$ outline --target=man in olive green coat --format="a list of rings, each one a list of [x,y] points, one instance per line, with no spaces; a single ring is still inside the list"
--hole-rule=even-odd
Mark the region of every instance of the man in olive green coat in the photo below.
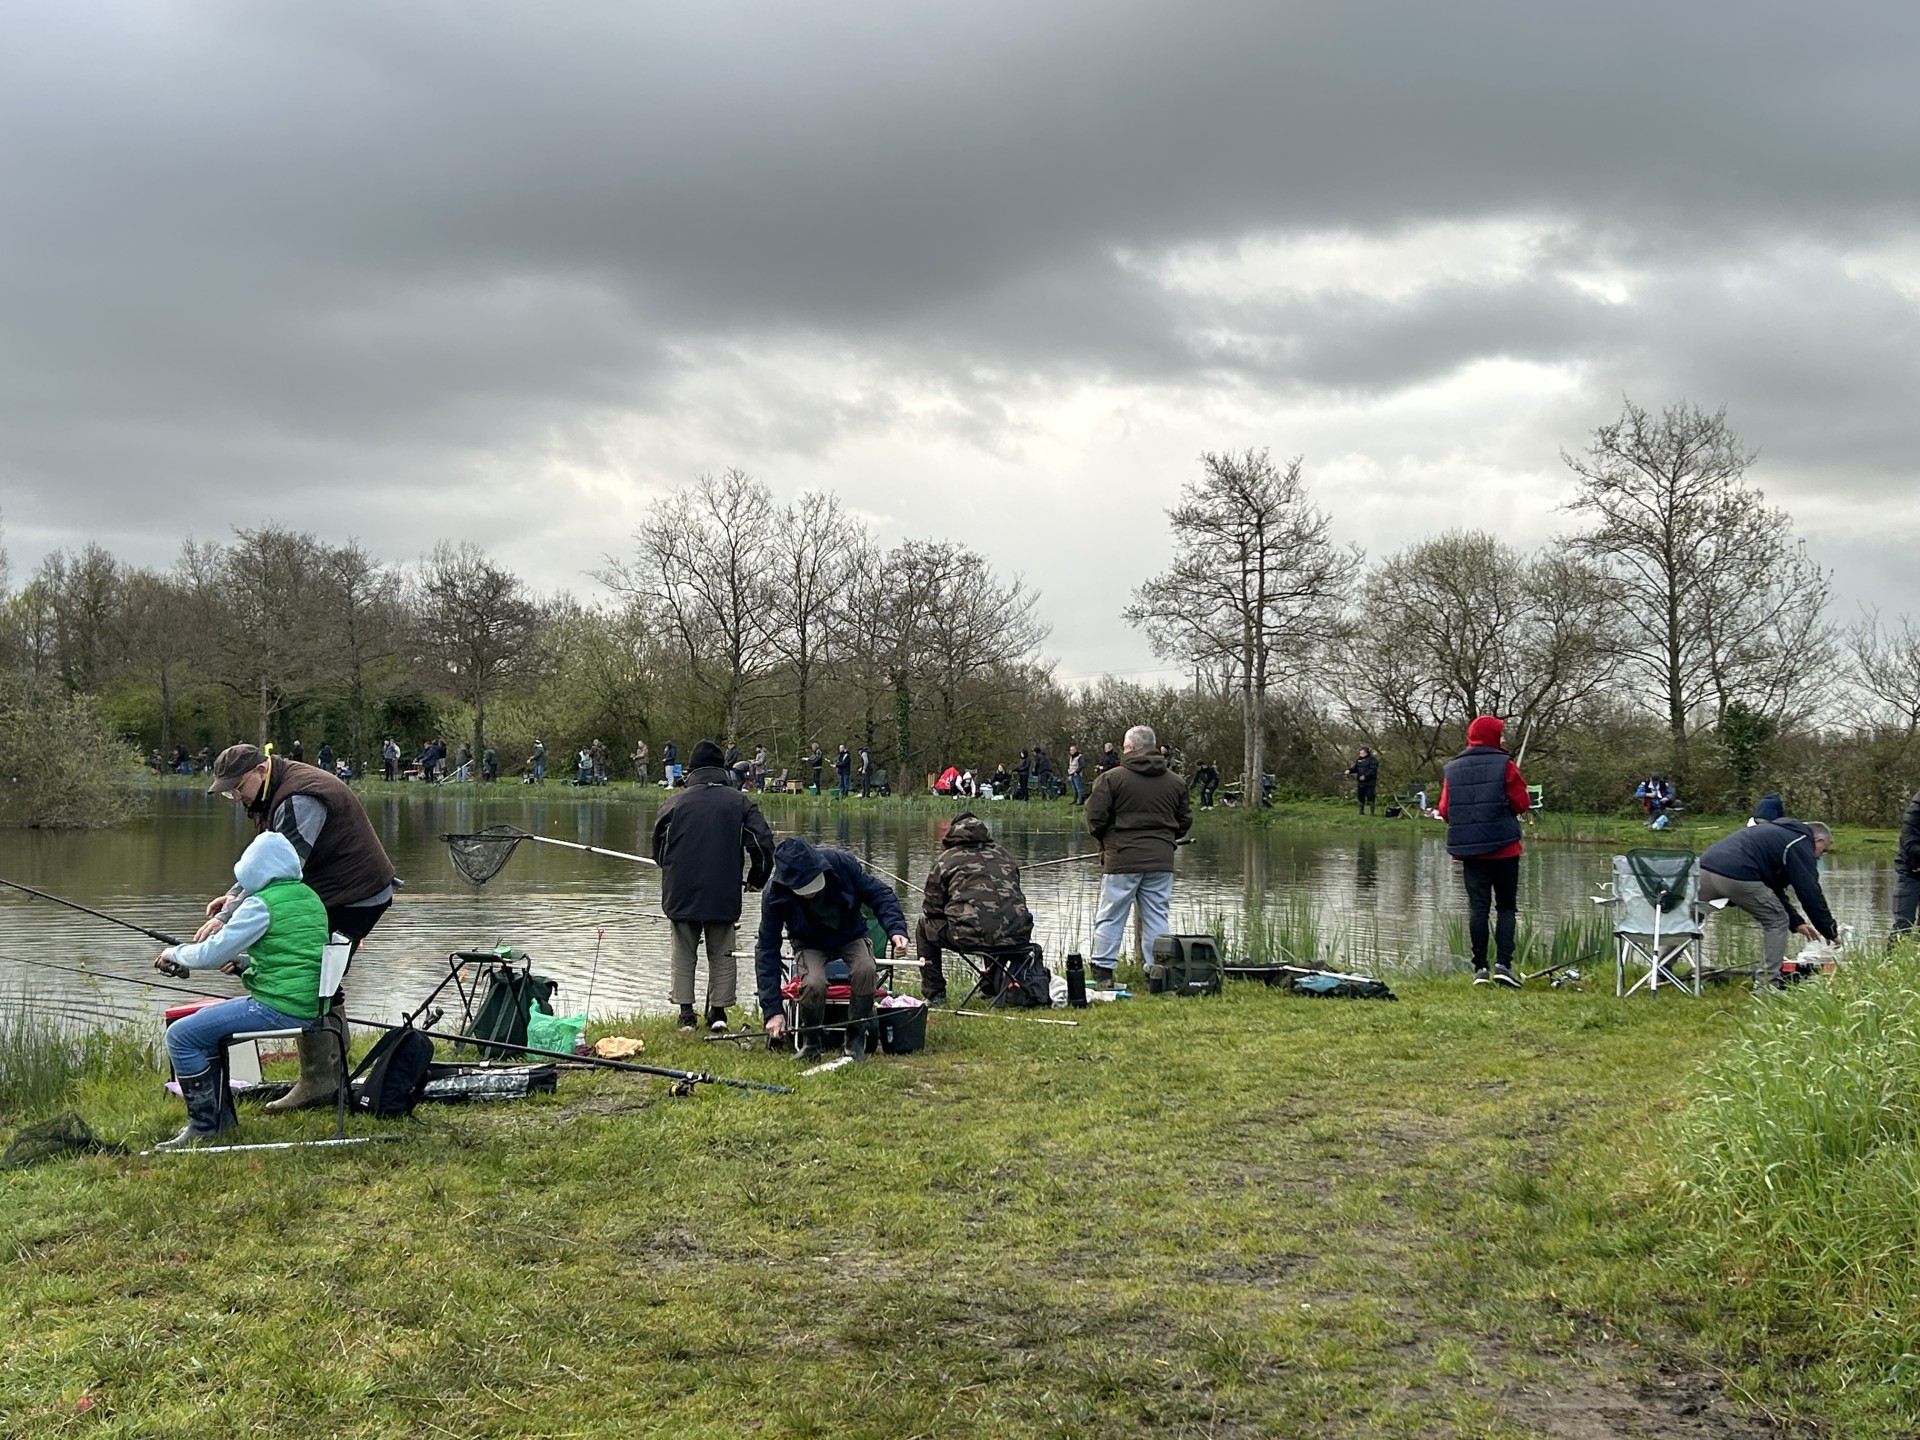
[[[1129,913],[1138,905],[1143,962],[1151,953],[1154,940],[1168,932],[1176,842],[1192,827],[1191,807],[1185,782],[1171,772],[1152,728],[1142,725],[1127,730],[1119,765],[1098,774],[1085,806],[1088,831],[1102,847],[1103,873],[1101,894],[1094,927],[1092,967],[1099,982],[1110,985],[1116,969]]]

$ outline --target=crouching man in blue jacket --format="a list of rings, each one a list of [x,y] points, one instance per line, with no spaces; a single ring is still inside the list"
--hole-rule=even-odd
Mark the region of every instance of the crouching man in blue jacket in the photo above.
[[[757,994],[770,1043],[779,1041],[787,1033],[780,994],[782,940],[790,938],[802,981],[798,1002],[799,1059],[818,1059],[825,1016],[828,962],[836,957],[848,963],[851,992],[844,1052],[857,1061],[865,1059],[869,1025],[874,1010],[877,973],[862,907],[871,909],[888,935],[890,953],[899,957],[909,950],[905,914],[891,889],[870,874],[853,854],[837,849],[818,848],[795,836],[781,841],[775,850],[772,876],[764,891],[755,959]]]
[[[1838,940],[1838,929],[1821,889],[1817,868],[1817,858],[1831,848],[1832,834],[1824,823],[1784,818],[1740,829],[1712,846],[1699,858],[1701,902],[1725,901],[1753,916],[1762,928],[1766,975],[1756,978],[1756,990],[1767,984],[1778,986],[1790,930],[1810,939]],[[1789,887],[1806,912],[1804,918],[1787,897]]]

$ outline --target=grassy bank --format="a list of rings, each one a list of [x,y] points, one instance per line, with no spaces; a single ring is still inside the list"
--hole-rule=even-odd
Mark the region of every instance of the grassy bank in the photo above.
[[[1768,1314],[1727,1289],[1724,1258],[1690,1245],[1670,1127],[1697,1124],[1701,1058],[1726,1057],[1821,1001],[1812,991],[1756,1003],[1741,994],[1629,1004],[1599,993],[1478,991],[1456,981],[1412,978],[1397,1003],[1310,1001],[1239,986],[1218,1001],[1131,1000],[1080,1012],[1078,1029],[937,1014],[928,1051],[801,1081],[786,1098],[703,1089],[677,1100],[656,1080],[566,1073],[558,1097],[494,1109],[438,1109],[383,1127],[405,1141],[347,1151],[65,1162],[3,1177],[0,1228],[11,1264],[0,1302],[0,1407],[15,1434],[599,1436],[1357,1436],[1760,1435],[1759,1411],[1828,1420],[1850,1437],[1911,1433],[1913,1392],[1882,1352],[1840,1374],[1807,1366],[1836,1342],[1816,1329],[1790,1349],[1759,1341]],[[179,1123],[154,1077],[107,1065],[71,1082],[67,1096],[111,1139],[153,1140]],[[654,1061],[784,1080],[791,1061],[690,1040],[649,1019],[611,1028],[644,1034]],[[251,1139],[325,1133],[328,1119],[247,1115]]]
[[[1549,809],[1539,813],[1526,836],[1528,843],[1671,847],[1700,850],[1745,823],[1746,816],[1679,815],[1670,831],[1650,832],[1636,813],[1607,816],[1560,813]],[[1443,827],[1434,820],[1359,814],[1349,801],[1326,799],[1281,801],[1263,811],[1221,807],[1195,812],[1196,830],[1249,826],[1310,829],[1317,832],[1386,838],[1411,834],[1440,835]],[[841,798],[832,791],[824,796],[767,794],[754,797],[769,814],[802,814],[845,807],[852,812],[940,818],[970,807],[990,816],[1022,816],[1037,822],[1079,825],[1079,809],[1069,800],[1014,802],[965,802],[924,794]],[[542,805],[599,804],[659,798],[666,793],[657,786],[641,787],[630,781],[616,781],[604,787],[578,787],[553,781],[537,789],[504,782],[491,785],[460,783],[433,787],[433,794],[450,798],[539,799]],[[1893,828],[1834,826],[1836,843],[1843,848],[1890,854],[1898,832]],[[424,794],[418,783],[362,780],[354,786],[365,797]],[[204,780],[168,776],[147,778],[146,785],[157,790],[204,789]]]

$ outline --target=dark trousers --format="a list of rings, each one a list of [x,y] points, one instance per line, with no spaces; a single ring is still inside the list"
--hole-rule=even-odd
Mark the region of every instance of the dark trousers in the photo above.
[[[1892,935],[1898,936],[1920,925],[1920,876],[1896,874],[1894,891]]]
[[[945,993],[946,985],[943,969],[943,930],[931,924],[923,917],[916,927],[916,951],[921,967],[922,995],[937,995]]]
[[[1212,783],[1203,782],[1199,785],[1201,808],[1213,808],[1214,798],[1216,786]]]
[[[1371,811],[1375,805],[1377,786],[1377,779],[1362,779],[1357,782],[1357,802],[1361,811]]]
[[[1485,968],[1487,963],[1490,907],[1495,913],[1494,938],[1498,965],[1510,966],[1513,958],[1520,856],[1499,859],[1472,857],[1461,860],[1463,879],[1469,904],[1469,931],[1474,968]]]

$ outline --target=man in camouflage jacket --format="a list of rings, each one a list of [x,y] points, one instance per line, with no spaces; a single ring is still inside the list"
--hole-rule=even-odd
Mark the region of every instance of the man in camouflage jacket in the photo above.
[[[922,969],[922,994],[931,1005],[947,999],[941,952],[946,948],[974,953],[1018,950],[1029,943],[1034,923],[1021,886],[1018,864],[993,839],[983,819],[965,811],[950,823],[939,854],[927,876],[923,909],[917,932],[917,949]]]

